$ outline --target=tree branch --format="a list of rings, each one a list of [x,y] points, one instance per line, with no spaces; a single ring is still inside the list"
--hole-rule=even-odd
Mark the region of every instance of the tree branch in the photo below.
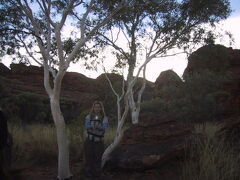
[[[41,64],[40,61],[37,60],[32,54],[29,50],[26,44],[18,34],[19,41],[20,40],[23,45],[23,46],[25,49],[27,53],[38,65],[43,66],[42,62]]]

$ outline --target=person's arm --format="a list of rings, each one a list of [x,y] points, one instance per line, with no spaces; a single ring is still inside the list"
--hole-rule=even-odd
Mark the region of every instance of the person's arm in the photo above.
[[[108,119],[107,117],[104,117],[102,124],[97,128],[100,130],[101,130],[105,131],[108,127],[109,126]]]
[[[88,131],[88,129],[92,129],[92,127],[90,119],[90,115],[87,115],[85,118],[85,127]]]

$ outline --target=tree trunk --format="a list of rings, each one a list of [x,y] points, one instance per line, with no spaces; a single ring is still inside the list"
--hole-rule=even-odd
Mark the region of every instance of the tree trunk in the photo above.
[[[131,112],[132,124],[137,124],[139,121],[139,113],[140,113],[138,109],[139,108],[135,108],[131,110]]]
[[[60,109],[60,103],[59,99],[54,96],[50,98],[50,101],[52,114],[56,129],[57,136],[58,152],[58,178],[59,180],[63,180],[72,176],[71,172],[70,174],[69,161],[69,144],[67,136],[65,124],[64,119],[62,113]]]
[[[110,155],[113,150],[118,146],[123,136],[124,131],[123,128],[123,123],[120,123],[117,128],[116,136],[115,137],[113,142],[107,147],[102,156],[102,169],[107,161],[108,160],[110,159]]]

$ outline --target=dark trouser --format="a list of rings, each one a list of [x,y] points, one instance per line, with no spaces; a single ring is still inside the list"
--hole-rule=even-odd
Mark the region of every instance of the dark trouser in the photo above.
[[[96,178],[101,176],[101,160],[104,149],[104,145],[102,141],[98,142],[94,142],[89,140],[90,139],[86,139],[84,144],[85,160],[85,170],[87,175],[93,177],[93,178],[95,177]]]

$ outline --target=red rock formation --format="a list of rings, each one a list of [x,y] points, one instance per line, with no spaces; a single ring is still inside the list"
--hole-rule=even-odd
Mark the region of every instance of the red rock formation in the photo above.
[[[11,70],[8,68],[2,63],[0,63],[0,75],[4,76],[5,75],[11,73]]]
[[[223,103],[228,112],[227,116],[230,116],[232,114],[240,115],[240,50],[225,47],[221,45],[208,45],[200,48],[196,51],[191,54],[188,59],[188,63],[187,67],[184,72],[183,77],[187,82],[187,78],[197,73],[204,73],[204,71],[208,70],[215,73],[229,73],[231,76],[231,80],[226,83],[222,85],[222,90],[230,94],[231,97],[224,102],[219,103]],[[224,97],[219,97],[219,99],[227,99]]]
[[[169,120],[162,120],[158,118],[154,118],[149,121],[143,121],[137,125],[134,125],[124,132],[124,136],[120,144],[111,154],[110,160],[106,162],[105,168],[106,170],[143,171],[151,169],[157,169],[157,171],[162,171],[162,178],[169,172],[166,168],[171,164],[172,165],[178,163],[180,159],[184,157],[185,151],[186,145],[185,147],[186,140],[188,140],[191,134],[191,128],[183,126],[175,121]],[[167,175],[169,176],[175,174],[177,169],[173,169],[171,173]]]
[[[155,82],[155,87],[156,85],[157,89],[159,89],[165,86],[173,85],[173,84],[177,87],[179,87],[183,83],[181,79],[174,71],[170,70],[165,70],[167,71],[162,71],[158,77]]]

